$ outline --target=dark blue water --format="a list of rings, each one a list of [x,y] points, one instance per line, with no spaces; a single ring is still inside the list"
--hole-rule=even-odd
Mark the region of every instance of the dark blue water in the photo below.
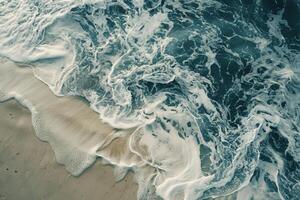
[[[35,65],[37,76],[49,85],[56,94],[82,96],[90,102],[93,109],[100,113],[101,118],[116,128],[137,128],[141,130],[132,136],[132,151],[145,159],[145,163],[157,170],[146,182],[141,181],[139,199],[150,199],[157,195],[165,199],[205,199],[231,195],[238,199],[300,199],[300,27],[300,2],[296,0],[228,0],[170,1],[166,0],[140,1],[136,0],[110,1],[40,1],[26,0],[0,2],[0,54],[18,62]],[[141,153],[139,145],[146,145],[148,149],[146,153]]]

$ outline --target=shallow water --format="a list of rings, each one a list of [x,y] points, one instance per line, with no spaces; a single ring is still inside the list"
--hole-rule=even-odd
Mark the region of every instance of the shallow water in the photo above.
[[[134,128],[133,133],[128,136],[128,149],[143,161],[136,163],[124,159],[116,159],[98,152],[98,156],[103,156],[117,166],[134,169],[139,185],[138,199],[152,199],[157,195],[165,199],[204,199],[230,195],[234,193],[238,199],[300,199],[300,192],[300,117],[300,70],[300,4],[297,0],[257,1],[245,0],[235,1],[199,0],[195,1],[165,0],[67,1],[1,0],[0,5],[0,55],[8,58],[17,63],[32,65],[36,77],[45,82],[56,95],[65,96],[81,96],[90,102],[91,108],[99,113],[101,118],[115,128],[122,129]],[[111,139],[125,137],[119,133],[111,135]]]

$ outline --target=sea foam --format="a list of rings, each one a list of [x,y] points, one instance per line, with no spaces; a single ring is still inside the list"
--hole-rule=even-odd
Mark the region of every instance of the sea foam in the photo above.
[[[299,123],[299,66],[300,62],[299,27],[300,8],[296,0],[268,1],[224,1],[213,0],[193,1],[129,0],[105,1],[25,1],[5,1],[0,3],[0,55],[18,63],[30,64],[36,77],[48,85],[57,96],[80,96],[89,102],[91,109],[99,113],[101,119],[117,130],[91,141],[89,148],[83,148],[84,154],[92,156],[77,160],[68,169],[78,174],[98,156],[116,166],[116,172],[121,179],[128,170],[134,170],[139,187],[138,199],[153,199],[159,196],[165,199],[203,199],[230,196],[240,199],[300,199],[299,189],[300,172]],[[70,135],[57,146],[72,144],[74,149],[78,148]],[[71,149],[63,155],[66,164],[74,162]],[[33,85],[21,89],[18,94],[26,93]],[[62,139],[53,133],[48,133],[58,142]],[[75,141],[84,136],[80,133]]]

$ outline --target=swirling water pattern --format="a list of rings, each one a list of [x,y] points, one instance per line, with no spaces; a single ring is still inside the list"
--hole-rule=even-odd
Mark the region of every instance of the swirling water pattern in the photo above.
[[[296,0],[259,1],[251,0],[116,0],[71,1],[63,0],[0,0],[0,55],[7,57],[16,62],[34,65],[35,75],[47,84],[58,95],[73,95],[85,97],[90,103],[93,109],[100,113],[101,118],[114,127],[123,129],[139,127],[131,136],[131,151],[141,157],[143,161],[155,169],[155,173],[150,175],[148,181],[140,181],[139,199],[150,199],[157,195],[164,199],[205,199],[229,195],[238,191],[236,198],[244,199],[300,199],[300,25],[300,3]],[[140,146],[148,147],[145,153]]]

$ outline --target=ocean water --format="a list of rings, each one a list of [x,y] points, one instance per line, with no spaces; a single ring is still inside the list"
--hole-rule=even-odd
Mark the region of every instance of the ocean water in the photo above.
[[[130,135],[128,145],[129,151],[141,159],[140,163],[127,162],[125,158],[120,162],[111,162],[124,174],[127,169],[133,170],[139,185],[138,199],[178,199],[193,200],[231,196],[236,199],[278,199],[295,200],[300,199],[300,1],[294,0],[80,0],[0,0],[0,55],[18,63],[31,65],[36,77],[47,84],[57,96],[79,96],[86,99],[104,122],[117,129],[130,129],[134,130]],[[120,137],[120,133],[112,134],[111,138]]]

